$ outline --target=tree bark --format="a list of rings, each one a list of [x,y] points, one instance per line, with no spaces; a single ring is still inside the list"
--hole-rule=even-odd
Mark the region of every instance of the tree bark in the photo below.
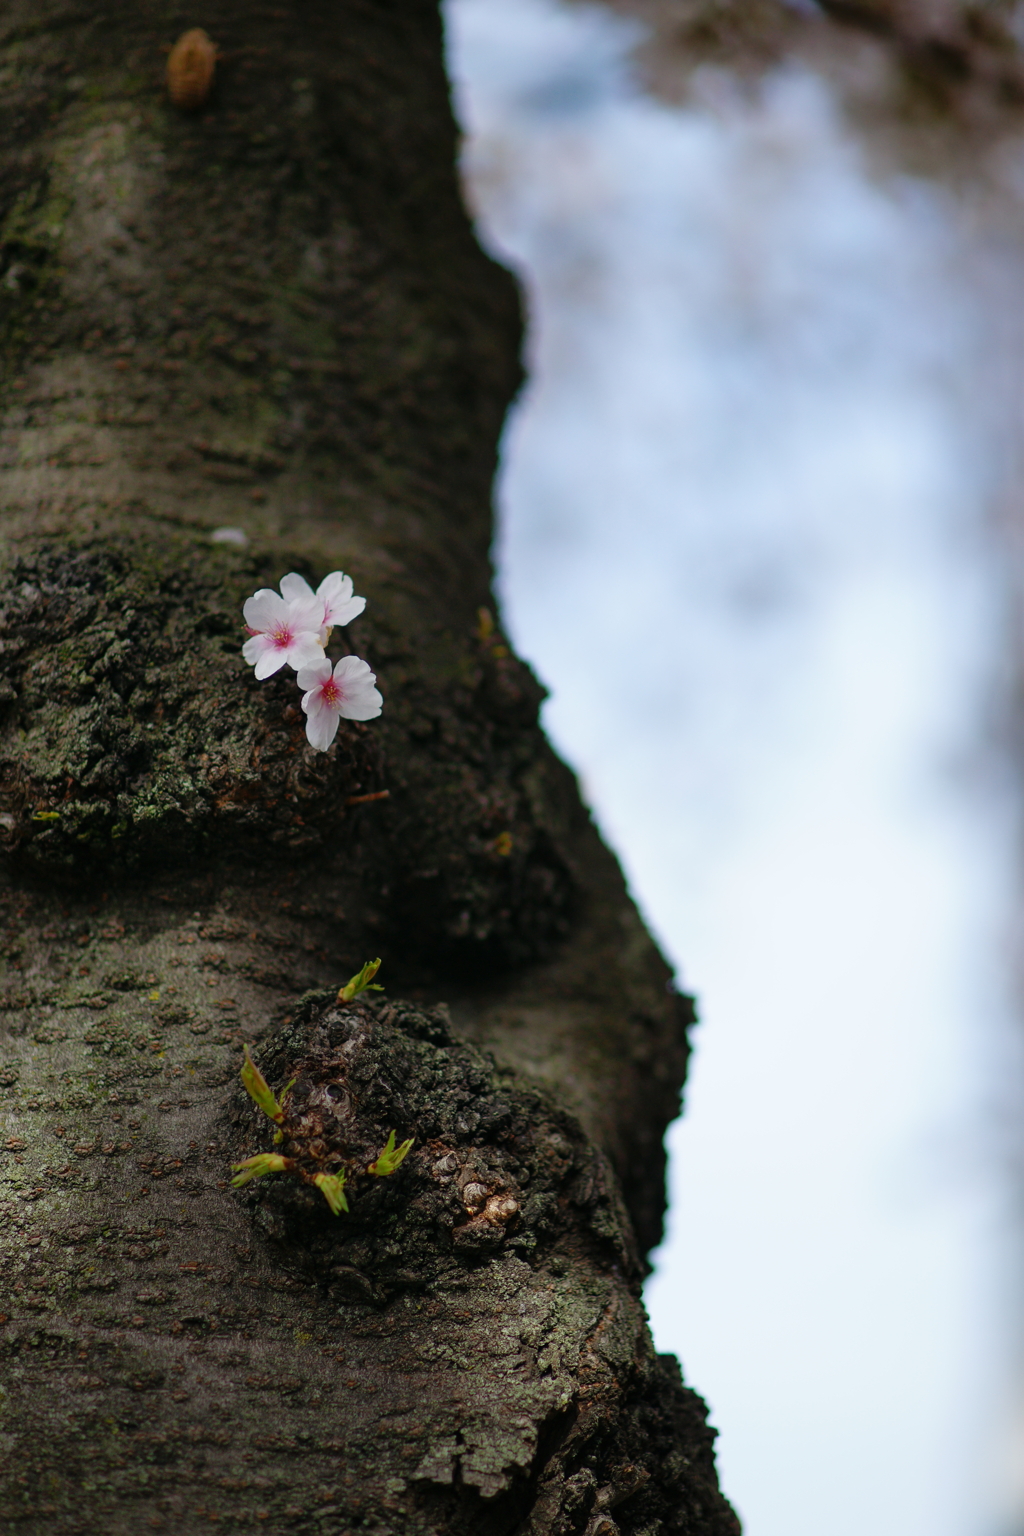
[[[3,1522],[18,1532],[196,1532],[214,1525],[289,1532],[735,1533],[739,1526],[718,1491],[703,1406],[651,1347],[640,1298],[644,1254],[661,1232],[664,1127],[677,1111],[692,1018],[536,719],[542,691],[492,622],[489,496],[500,424],[518,383],[518,300],[511,278],[478,250],[459,198],[439,18],[431,0],[210,0],[201,16],[147,0],[9,0],[0,19],[4,127],[0,165],[0,315],[4,595],[0,615],[0,826],[4,843],[0,1095],[0,1343]],[[294,569],[315,581],[339,567],[370,600],[365,616],[334,638],[372,663],[386,701],[380,721],[345,725],[327,755],[307,747],[293,676],[258,684],[240,657],[242,600]],[[351,1212],[334,1216],[316,1187],[285,1173],[233,1191],[228,1166],[274,1147],[274,1129],[238,1085],[245,1042],[277,1091],[292,1077],[287,1148],[347,1159]],[[167,48],[198,20],[219,50],[212,95],[190,115],[168,102],[163,79]],[[338,987],[372,954],[384,955],[387,998],[338,1004]],[[414,1149],[389,1180],[361,1175],[392,1129]]]

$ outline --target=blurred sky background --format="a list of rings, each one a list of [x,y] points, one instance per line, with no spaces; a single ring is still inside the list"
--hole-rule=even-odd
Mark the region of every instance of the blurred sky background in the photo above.
[[[978,404],[1000,345],[966,275],[978,238],[953,193],[924,178],[873,170],[822,77],[790,65],[748,89],[705,71],[682,109],[645,96],[630,69],[638,28],[600,8],[545,0],[446,0],[447,28],[468,195],[484,244],[518,273],[527,299],[529,380],[507,426],[500,486],[499,581],[509,631],[552,691],[545,720],[626,868],[636,900],[702,1011],[684,1118],[673,1130],[669,1234],[646,1292],[658,1348],[674,1351],[713,1411],[722,1481],[752,1536],[1004,1536],[1024,1530],[1014,1203],[1013,1132],[1020,1064],[1008,952],[1016,887],[1016,811],[994,740],[1011,594],[991,527],[999,496],[1000,424]]]

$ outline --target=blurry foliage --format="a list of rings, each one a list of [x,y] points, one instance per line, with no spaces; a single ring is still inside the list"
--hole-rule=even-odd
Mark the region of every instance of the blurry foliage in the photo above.
[[[649,86],[659,94],[674,100],[686,93],[690,73],[701,65],[718,65],[742,74],[758,73],[794,54],[820,63],[839,59],[849,47],[851,31],[872,40],[892,66],[896,103],[902,108],[949,114],[973,126],[997,126],[1024,107],[1024,6],[1017,0],[993,0],[989,3],[935,5],[928,0],[759,0],[607,0],[614,10],[639,18],[651,31],[637,56]]]

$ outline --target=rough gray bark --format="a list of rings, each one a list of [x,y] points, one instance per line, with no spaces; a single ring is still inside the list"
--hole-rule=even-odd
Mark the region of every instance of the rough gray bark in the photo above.
[[[488,506],[497,434],[518,380],[518,307],[511,280],[477,249],[458,196],[438,15],[430,0],[298,0],[270,5],[211,0],[202,15],[144,0],[9,0],[0,19],[3,132],[0,154],[0,384],[3,596],[0,626],[0,824],[5,842],[0,1046],[1,1522],[20,1532],[200,1531],[212,1524],[294,1532],[732,1533],[739,1527],[718,1491],[702,1406],[651,1347],[639,1296],[643,1254],[661,1230],[664,1126],[677,1110],[691,1018],[536,719],[541,690],[491,624]],[[387,704],[381,721],[345,727],[327,756],[307,749],[293,681],[256,684],[240,657],[242,599],[294,568],[315,579],[341,566],[371,602],[343,640],[375,666]],[[232,1192],[228,1164],[273,1144],[237,1080],[243,1041],[333,1147],[364,1164],[392,1128],[416,1146],[389,1181],[355,1180],[350,1216],[333,1217],[316,1191],[288,1176]],[[198,116],[182,116],[164,98],[162,50],[199,21],[221,49],[214,94]],[[371,954],[383,954],[389,1000],[335,1007],[337,987]],[[210,542],[219,525],[242,526],[246,549]]]

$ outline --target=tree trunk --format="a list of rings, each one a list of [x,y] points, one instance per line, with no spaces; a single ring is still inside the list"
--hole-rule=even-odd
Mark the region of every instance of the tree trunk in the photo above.
[[[620,875],[536,724],[542,691],[492,623],[489,493],[501,420],[518,382],[519,316],[513,281],[478,250],[459,199],[438,13],[430,0],[210,0],[202,15],[147,0],[8,0],[0,25],[3,63],[0,301],[4,593],[0,618],[0,826],[5,844],[0,1052],[0,1338],[4,1520],[20,1532],[194,1532],[216,1525],[280,1532],[735,1533],[737,1522],[718,1492],[702,1405],[651,1347],[640,1298],[644,1253],[661,1231],[664,1127],[677,1110],[692,1013],[629,904]],[[345,724],[327,754],[308,747],[293,675],[258,684],[241,657],[241,602],[293,569],[316,581],[337,567],[353,574],[368,611],[335,639],[372,663],[386,701],[380,721]],[[335,1216],[314,1184],[286,1173],[231,1189],[229,1165],[274,1148],[275,1129],[238,1084],[244,1041],[287,1102],[286,1151],[346,1161],[350,1212]],[[181,111],[164,91],[166,49],[198,19],[219,50],[212,94]],[[337,1003],[338,985],[378,953],[387,996]],[[365,1172],[392,1129],[414,1149],[388,1180]]]

